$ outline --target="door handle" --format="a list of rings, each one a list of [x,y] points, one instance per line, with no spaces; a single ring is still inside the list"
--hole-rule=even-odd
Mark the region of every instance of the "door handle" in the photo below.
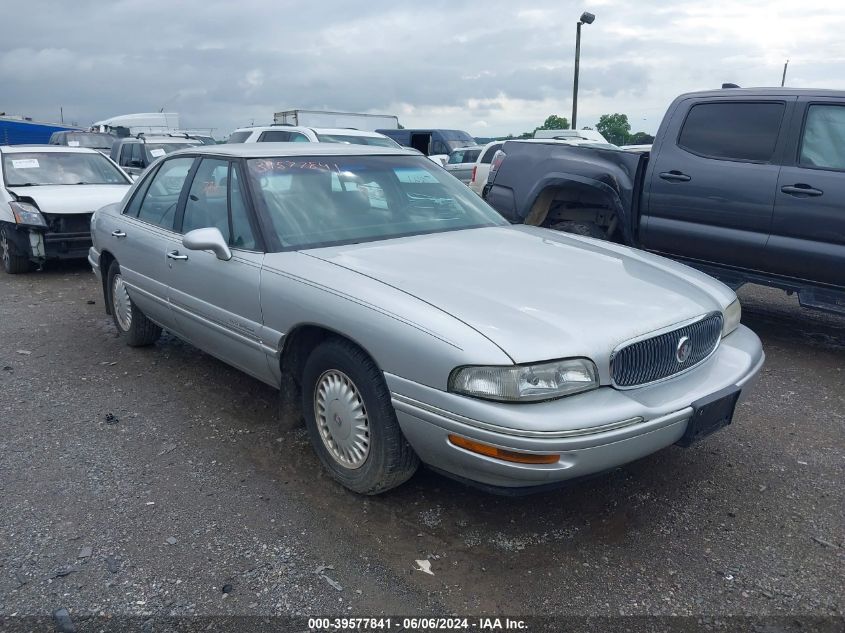
[[[812,187],[809,185],[802,183],[798,183],[791,186],[784,186],[780,188],[782,192],[789,195],[814,197],[823,195],[823,191]]]
[[[178,250],[172,250],[174,251],[167,252],[166,256],[171,259],[176,260],[188,260],[188,255],[181,255]]]
[[[677,170],[671,170],[673,171],[659,173],[659,177],[664,180],[670,181],[683,182],[687,182],[691,180],[691,177]]]
[[[122,238],[126,237],[126,233],[119,229],[117,229],[111,233],[112,236],[118,238]]]

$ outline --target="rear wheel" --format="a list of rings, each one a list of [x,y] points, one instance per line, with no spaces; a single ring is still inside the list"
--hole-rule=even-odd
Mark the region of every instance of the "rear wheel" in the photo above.
[[[15,242],[10,236],[11,229],[4,225],[0,227],[0,256],[2,256],[3,266],[6,273],[11,274],[18,274],[28,272],[32,269],[32,264],[28,257],[19,253]]]
[[[318,346],[309,356],[303,372],[302,403],[307,428],[313,448],[332,477],[347,488],[362,494],[378,494],[404,483],[417,469],[419,460],[401,432],[382,373],[369,356],[355,345],[342,339],[331,339]]]
[[[161,327],[150,321],[132,301],[117,262],[113,261],[109,267],[108,276],[108,299],[111,304],[111,309],[114,322],[121,336],[129,346],[146,346],[155,343],[161,335]]]

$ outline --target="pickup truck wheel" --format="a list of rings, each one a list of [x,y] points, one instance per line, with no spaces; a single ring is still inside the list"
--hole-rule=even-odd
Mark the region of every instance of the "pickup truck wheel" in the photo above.
[[[136,347],[151,345],[159,339],[162,331],[161,327],[150,321],[132,301],[122,277],[118,261],[113,261],[109,267],[108,276],[108,299],[111,304],[111,310],[114,322],[121,336],[129,346]]]
[[[598,239],[607,240],[607,233],[596,224],[591,222],[561,221],[549,227],[555,230],[561,231],[594,238]]]
[[[8,232],[10,229],[3,225],[0,229],[0,256],[2,256],[3,265],[4,269],[7,274],[18,274],[28,272],[32,269],[32,264],[27,256],[19,254],[15,241],[10,238]]]
[[[307,359],[303,373],[302,407],[311,443],[321,462],[334,479],[350,490],[367,495],[377,494],[398,486],[410,478],[418,467],[419,459],[402,434],[382,372],[365,352],[350,342],[340,339],[330,339],[317,347]]]

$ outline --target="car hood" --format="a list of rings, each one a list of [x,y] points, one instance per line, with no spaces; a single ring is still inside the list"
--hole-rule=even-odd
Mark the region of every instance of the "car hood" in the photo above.
[[[19,197],[33,199],[37,207],[44,213],[65,214],[90,213],[104,206],[121,200],[131,185],[52,185],[21,187],[10,187],[7,189]]]
[[[577,356],[588,356],[605,367],[611,351],[619,344],[646,333],[723,308],[735,297],[730,289],[710,277],[669,260],[624,247],[535,227],[522,226],[474,229],[309,250],[304,253],[385,283],[440,309],[482,333],[518,363]]]

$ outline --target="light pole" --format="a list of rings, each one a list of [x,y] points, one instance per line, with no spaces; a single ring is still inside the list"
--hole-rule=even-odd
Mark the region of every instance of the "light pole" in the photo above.
[[[580,50],[581,28],[582,24],[592,24],[595,19],[595,15],[588,12],[583,12],[577,25],[576,30],[576,42],[575,59],[574,80],[573,95],[572,118],[571,129],[577,129],[577,108],[578,86],[579,76]]]

